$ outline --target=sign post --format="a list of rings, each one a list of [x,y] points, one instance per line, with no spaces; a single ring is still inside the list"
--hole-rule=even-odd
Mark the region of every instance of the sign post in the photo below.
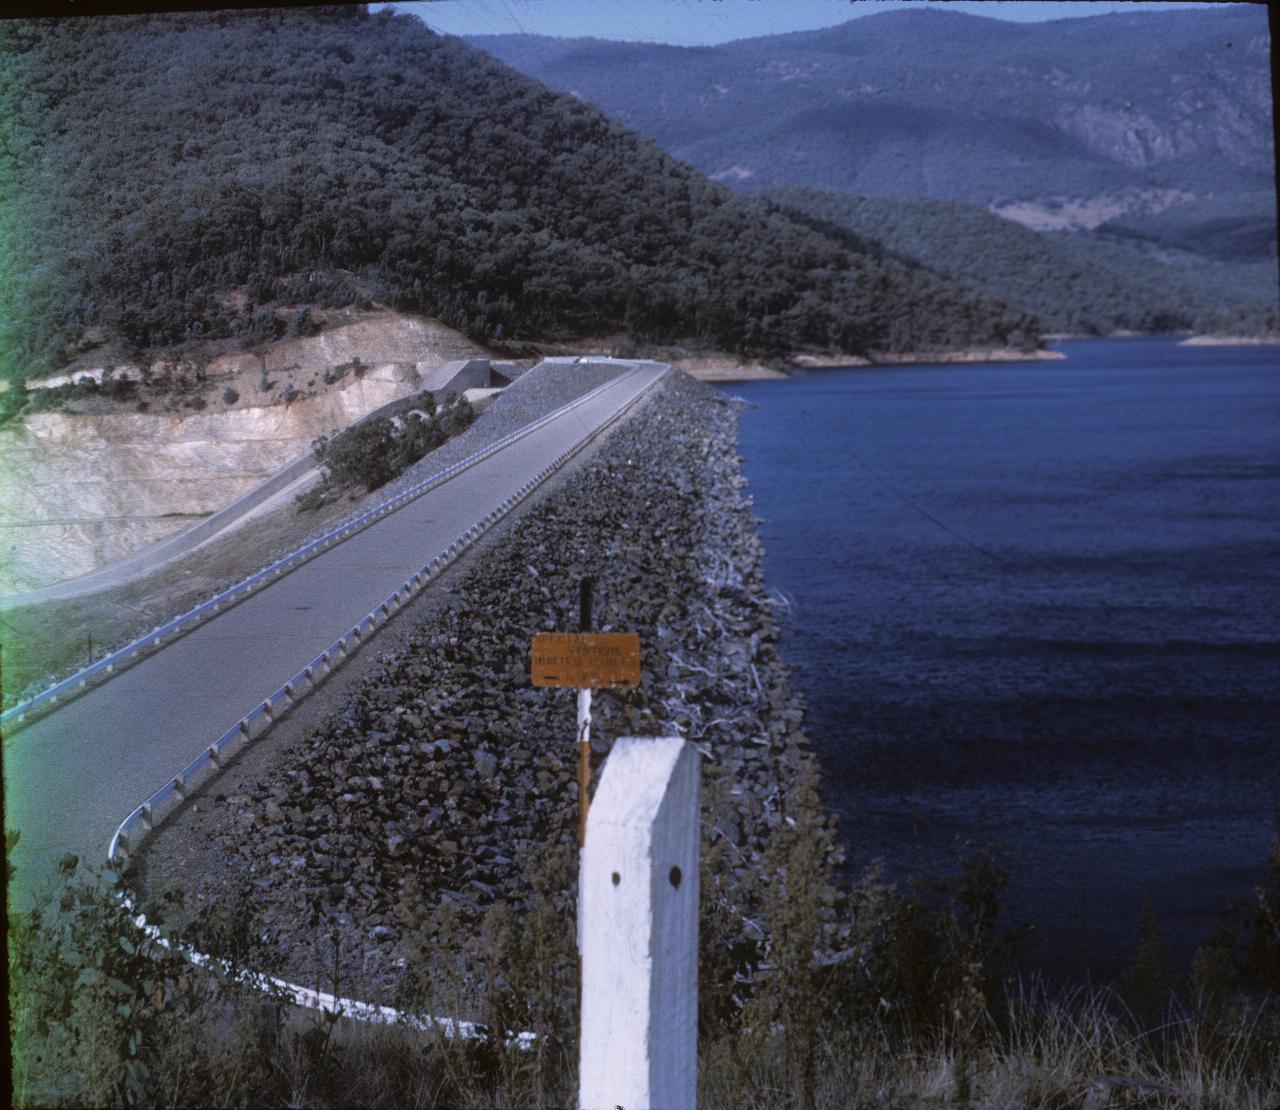
[[[532,685],[539,687],[577,688],[577,724],[579,821],[578,834],[580,851],[584,847],[589,804],[591,699],[593,688],[636,687],[640,681],[640,642],[636,633],[595,633],[591,631],[592,578],[584,578],[580,584],[580,633],[539,633],[533,638],[531,668]]]
[[[590,579],[583,582],[581,609],[582,633],[540,633],[534,636],[532,651],[532,682],[534,686],[577,688],[578,783],[580,808],[579,825],[579,845],[584,844],[588,805],[587,789],[590,775],[590,735],[592,690],[603,687],[635,687],[640,681],[640,638],[634,633],[590,633]]]
[[[592,631],[592,578],[580,581],[579,633],[537,633],[532,643],[531,678],[533,686],[577,689],[579,854],[578,943],[583,1032],[580,1042],[581,1073],[599,1078],[614,1068],[608,1046],[657,1060],[661,1066],[628,1076],[621,1086],[610,1080],[607,1091],[626,1091],[631,1105],[660,1105],[648,1096],[662,1094],[661,1106],[693,1105],[697,1035],[689,1035],[690,1021],[696,1024],[697,764],[680,739],[655,740],[651,749],[629,737],[619,741],[626,753],[606,764],[644,767],[642,778],[662,794],[675,776],[680,804],[659,822],[653,814],[636,825],[627,818],[627,852],[654,838],[669,869],[666,877],[673,893],[685,885],[678,900],[662,895],[660,907],[636,901],[649,888],[640,868],[627,863],[628,896],[621,900],[589,896],[587,834],[589,802],[591,705],[593,689],[640,685],[640,642],[636,633],[597,633]],[[645,1014],[641,1025],[615,1023],[613,1010],[600,1011],[600,999],[610,994],[612,979],[598,942],[615,943],[611,925],[590,927],[586,907],[590,899],[597,908],[594,917],[606,922],[606,901],[638,927],[645,941],[636,950],[650,951],[649,936],[667,936],[674,927],[680,943],[661,961],[656,981],[647,958],[628,972],[623,1010]],[[597,856],[617,868],[616,805],[609,805],[609,812],[591,823]],[[615,1104],[617,1100],[585,1082],[580,1091],[580,1106]],[[627,771],[615,770],[602,778],[625,795],[635,785]],[[588,1014],[608,1033],[588,1041],[585,1032]],[[685,843],[689,835],[665,827],[692,827],[692,855]],[[611,872],[612,889],[618,887],[620,872]]]

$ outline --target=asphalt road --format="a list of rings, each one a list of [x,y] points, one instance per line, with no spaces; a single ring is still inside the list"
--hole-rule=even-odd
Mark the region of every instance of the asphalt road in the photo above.
[[[93,864],[103,860],[114,829],[131,809],[356,623],[404,581],[566,449],[592,433],[663,372],[647,366],[610,382],[598,395],[310,561],[102,685],[4,739],[5,826],[22,834],[12,862],[18,871],[9,895],[23,903],[54,871],[60,854],[72,851]]]

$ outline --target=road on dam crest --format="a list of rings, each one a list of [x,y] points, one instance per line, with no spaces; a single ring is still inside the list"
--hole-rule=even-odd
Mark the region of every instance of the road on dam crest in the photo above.
[[[24,902],[53,873],[60,854],[72,851],[91,864],[103,861],[114,829],[130,810],[361,619],[430,560],[566,450],[592,434],[655,381],[666,369],[651,363],[619,376],[593,397],[328,550],[89,692],[19,730],[9,730],[4,743],[6,828],[22,833],[11,864],[16,868],[13,896]]]

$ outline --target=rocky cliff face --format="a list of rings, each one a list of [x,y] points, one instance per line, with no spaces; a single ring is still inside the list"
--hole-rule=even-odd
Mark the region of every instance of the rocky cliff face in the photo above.
[[[220,411],[178,412],[38,413],[0,433],[0,596],[71,578],[132,554],[221,509],[309,450],[314,439],[339,429],[380,406],[416,391],[434,368],[447,360],[485,354],[457,333],[432,322],[384,312],[313,337],[277,343],[258,352],[226,356],[207,367],[216,397],[229,381],[243,395],[237,403]],[[358,377],[350,373],[326,387],[323,374],[356,359],[369,370]],[[282,396],[291,384],[301,395],[285,403]],[[259,390],[264,371],[273,388]]]
[[[228,373],[265,373],[269,375],[292,374],[298,379],[358,360],[366,367],[382,367],[381,376],[386,377],[386,367],[395,367],[397,372],[424,372],[447,360],[485,355],[485,351],[459,333],[432,320],[388,312],[378,312],[312,337],[286,340],[268,345],[259,351],[227,356],[210,364],[207,371],[213,377]]]
[[[1182,160],[1217,159],[1254,173],[1270,173],[1273,167],[1269,145],[1259,141],[1259,108],[1269,103],[1269,89],[1264,88],[1261,79],[1243,81],[1245,97],[1200,84],[1188,88],[1186,76],[1170,75],[1174,98],[1161,107],[1139,108],[1128,103],[1118,106],[1081,100],[1061,106],[1052,115],[1053,124],[1067,136],[1078,141],[1089,150],[1122,166],[1144,169]]]

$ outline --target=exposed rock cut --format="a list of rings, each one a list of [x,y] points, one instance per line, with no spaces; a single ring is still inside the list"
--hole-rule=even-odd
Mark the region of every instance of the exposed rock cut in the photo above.
[[[227,387],[239,394],[236,402],[199,411],[43,412],[0,432],[0,596],[35,588],[82,574],[132,554],[221,509],[306,452],[318,436],[330,434],[379,407],[431,385],[431,376],[443,362],[487,353],[436,322],[380,312],[312,337],[284,340],[261,351],[218,357],[203,371],[216,401]]]

